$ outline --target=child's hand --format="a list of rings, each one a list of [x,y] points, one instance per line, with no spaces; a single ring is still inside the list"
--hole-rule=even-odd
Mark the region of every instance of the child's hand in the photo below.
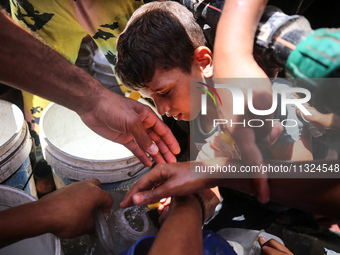
[[[312,114],[310,115],[303,115],[298,107],[297,106],[296,111],[297,115],[305,119],[315,126],[317,129],[322,130],[330,129],[331,127],[334,116],[334,114],[333,113],[325,114],[321,113],[318,111],[312,106],[307,103],[304,103],[303,106]]]
[[[268,242],[264,237],[259,237],[259,239],[258,239],[261,246],[261,255],[293,255],[286,247],[274,239],[270,239]]]
[[[157,210],[160,216],[159,217],[159,222],[161,225],[164,221],[166,217],[169,210],[169,208],[171,201],[171,197],[167,197],[169,198],[164,198],[160,200],[161,205],[159,206]]]
[[[206,140],[206,144],[202,146],[202,150],[199,153],[196,159],[196,160],[200,161],[208,159],[210,159],[218,157],[226,157],[235,159],[239,159],[239,156],[234,146],[233,147],[233,142],[231,138],[229,140],[226,135],[221,133],[222,132],[217,132],[207,139]]]

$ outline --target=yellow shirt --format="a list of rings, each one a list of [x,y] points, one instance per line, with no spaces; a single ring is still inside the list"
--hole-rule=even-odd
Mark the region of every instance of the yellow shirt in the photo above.
[[[46,0],[11,0],[11,6],[12,18],[20,25],[27,28],[38,35],[43,41],[62,55],[72,63],[76,61],[82,40],[88,33],[93,39],[112,65],[116,63],[116,41],[118,36],[124,29],[128,20],[136,9],[144,3],[140,0]],[[25,115],[26,120],[31,123],[31,129],[39,133],[39,120],[42,112],[50,102],[46,100],[25,92],[23,92]]]

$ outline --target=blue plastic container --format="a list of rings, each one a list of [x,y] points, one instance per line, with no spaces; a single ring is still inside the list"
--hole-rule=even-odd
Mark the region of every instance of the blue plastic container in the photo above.
[[[236,253],[229,243],[222,237],[218,234],[211,231],[208,231],[204,230],[203,233],[203,239],[204,255],[237,255]]]
[[[211,231],[203,230],[203,243],[204,255],[237,255],[233,249],[230,245],[224,238],[217,234]],[[156,237],[155,235],[149,235],[139,239],[135,244],[128,249],[119,255],[146,255],[150,249]]]
[[[156,237],[155,235],[149,235],[141,238],[132,246],[128,249],[119,255],[146,255],[150,249]]]
[[[17,106],[6,101],[0,100],[0,178],[0,183],[6,185],[14,187],[22,190],[25,187],[26,192],[36,197],[36,192],[34,179],[30,178],[32,171],[31,163],[29,159],[29,154],[31,150],[32,143],[27,124],[24,120],[23,114]]]

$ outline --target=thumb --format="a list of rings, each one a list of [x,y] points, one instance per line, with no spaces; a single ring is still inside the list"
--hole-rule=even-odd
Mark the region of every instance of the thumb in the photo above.
[[[155,189],[138,193],[137,192],[134,196],[133,194],[133,203],[137,205],[145,205],[158,202],[163,198],[171,196],[168,191],[166,194],[165,192],[167,189],[162,185]]]
[[[110,212],[112,207],[113,201],[112,197],[107,193],[103,191],[103,197],[102,195],[101,200],[99,206],[101,209],[102,207],[103,212],[108,213]]]
[[[258,239],[260,246],[263,246],[267,241],[268,240],[263,237],[261,235]]]

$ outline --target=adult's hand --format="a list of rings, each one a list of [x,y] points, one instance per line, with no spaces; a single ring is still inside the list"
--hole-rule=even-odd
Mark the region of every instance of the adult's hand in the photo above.
[[[93,215],[98,208],[102,208],[103,212],[109,213],[111,209],[113,201],[110,195],[105,192],[101,189],[101,185],[98,179],[92,179],[71,184],[63,188],[42,197],[38,202],[43,211],[43,207],[50,220],[51,224],[51,232],[57,236],[67,238],[78,236],[86,233],[90,233],[94,231],[94,222]]]
[[[86,125],[90,127],[93,131],[110,140],[124,145],[136,155],[144,165],[151,166],[152,162],[146,154],[147,153],[153,158],[156,163],[162,163],[167,162],[171,163],[176,161],[174,154],[178,154],[180,151],[179,145],[169,128],[165,125],[163,121],[158,118],[151,108],[134,100],[117,95],[108,90],[104,89],[100,98],[91,110],[85,113],[81,114],[81,118]]]
[[[192,194],[200,190],[216,186],[212,184],[211,186],[207,183],[208,179],[198,178],[190,178],[190,164],[201,164],[201,162],[185,162],[183,163],[161,164],[156,165],[153,169],[136,182],[136,183],[129,191],[120,205],[123,208],[133,205],[131,204],[144,205],[154,203],[164,198],[176,196],[183,196]]]
[[[25,30],[17,25],[4,13],[0,10],[0,22],[1,26],[0,37],[5,39],[0,41],[0,54],[2,58],[2,64],[0,70],[0,81],[16,88],[26,91],[62,105],[78,113],[86,124],[98,134],[113,141],[123,144],[129,149],[147,166],[151,166],[152,162],[145,153],[151,155],[156,163],[176,161],[174,154],[179,153],[180,149],[176,140],[169,129],[156,115],[150,108],[140,103],[123,97],[108,90],[97,80],[81,69],[72,64],[56,52],[44,44]]]
[[[25,204],[5,210],[0,212],[0,248],[23,239],[28,238],[47,233],[52,233],[59,237],[70,238],[88,233],[94,233],[94,221],[93,216],[95,211],[100,208],[105,212],[109,212],[113,202],[111,196],[101,189],[99,180],[95,179],[79,182],[70,185],[46,195],[37,201]]]

